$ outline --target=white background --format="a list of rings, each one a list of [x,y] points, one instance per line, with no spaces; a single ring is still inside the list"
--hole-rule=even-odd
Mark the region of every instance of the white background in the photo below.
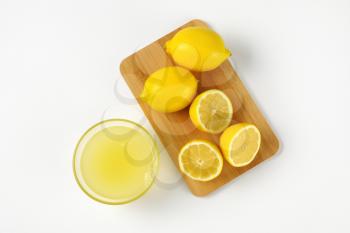
[[[315,232],[350,232],[350,155],[349,151],[350,113],[350,4],[349,0],[307,1],[270,1],[200,1],[180,0],[168,2],[162,1],[74,1],[70,0],[52,1],[32,1],[0,0],[0,150],[0,233],[123,232],[210,232],[227,231],[243,233]],[[100,120],[115,117],[144,122],[145,127],[153,131],[135,102],[117,98],[115,93],[130,99],[132,95],[121,77],[118,67],[123,58],[193,18],[204,19],[221,34],[233,55],[232,59],[240,76],[281,140],[282,147],[278,155],[203,199],[193,196],[182,181],[165,151],[161,155],[161,169],[157,182],[145,196],[131,204],[120,206],[103,205],[90,199],[79,189],[73,177],[71,161],[76,142],[86,129]]]

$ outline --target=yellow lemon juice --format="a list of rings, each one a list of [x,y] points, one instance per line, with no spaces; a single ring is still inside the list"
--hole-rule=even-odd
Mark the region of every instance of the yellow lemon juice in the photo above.
[[[78,144],[76,151],[74,162],[74,169],[77,180],[82,189],[91,197],[99,201],[110,204],[117,204],[129,202],[137,198],[147,191],[151,185],[156,174],[158,163],[158,151],[153,139],[146,130],[134,123],[126,120],[109,120],[96,125],[86,132]]]

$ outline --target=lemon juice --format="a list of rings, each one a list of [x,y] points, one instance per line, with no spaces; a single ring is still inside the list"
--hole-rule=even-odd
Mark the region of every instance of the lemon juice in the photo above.
[[[132,122],[125,120],[108,120],[100,123],[94,126],[86,132],[78,144],[75,155],[74,164],[75,175],[80,186],[89,196],[99,201],[110,204],[118,204],[128,202],[137,198],[147,191],[151,185],[155,177],[158,165],[158,151],[154,141],[148,132],[143,128]]]

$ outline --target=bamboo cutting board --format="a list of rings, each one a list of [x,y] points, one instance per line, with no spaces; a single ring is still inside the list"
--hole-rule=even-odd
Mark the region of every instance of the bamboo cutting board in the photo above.
[[[126,58],[122,62],[120,66],[120,70],[125,80],[154,129],[177,167],[179,169],[177,157],[182,146],[191,140],[196,139],[206,139],[214,142],[218,145],[220,134],[213,135],[199,131],[193,125],[189,117],[188,108],[174,113],[160,113],[153,110],[138,98],[143,88],[145,81],[150,74],[162,67],[175,65],[170,56],[167,55],[164,49],[164,44],[173,37],[178,30],[188,26],[209,26],[201,20],[192,20],[184,25]],[[246,122],[255,124],[261,132],[261,147],[254,161],[250,164],[241,168],[237,168],[230,166],[225,160],[223,170],[220,176],[209,182],[202,182],[193,180],[183,175],[183,177],[192,193],[198,196],[204,196],[222,186],[275,154],[280,146],[277,138],[237,75],[229,61],[225,61],[221,66],[212,71],[200,73],[193,73],[199,81],[198,94],[209,89],[219,89],[225,92],[232,102],[234,112],[233,117],[232,124],[240,122]]]

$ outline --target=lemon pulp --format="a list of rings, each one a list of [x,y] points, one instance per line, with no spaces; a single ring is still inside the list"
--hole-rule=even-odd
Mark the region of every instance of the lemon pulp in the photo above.
[[[194,125],[199,129],[206,132],[213,133],[219,133],[223,131],[231,122],[233,113],[232,104],[229,98],[220,90],[213,89],[204,92],[197,96],[191,105],[190,110],[190,117]]]
[[[241,167],[247,165],[253,161],[257,154],[260,147],[261,141],[261,136],[259,130],[254,125],[247,123],[240,123],[235,125],[231,126],[224,131],[220,138],[220,146],[222,150],[226,160],[233,166],[237,167]]]
[[[179,166],[181,171],[192,179],[200,181],[207,181],[211,180],[215,178],[220,174],[222,170],[223,164],[222,156],[217,146],[210,142],[205,140],[194,140],[184,145],[179,154]]]
[[[88,195],[102,202],[113,204],[117,204],[130,201],[138,197],[148,189],[153,181],[157,169],[158,161],[158,152],[152,139],[148,133],[141,129],[137,128],[133,125],[106,125],[98,126],[87,132],[79,144],[77,150],[75,165],[76,176],[80,185]]]

